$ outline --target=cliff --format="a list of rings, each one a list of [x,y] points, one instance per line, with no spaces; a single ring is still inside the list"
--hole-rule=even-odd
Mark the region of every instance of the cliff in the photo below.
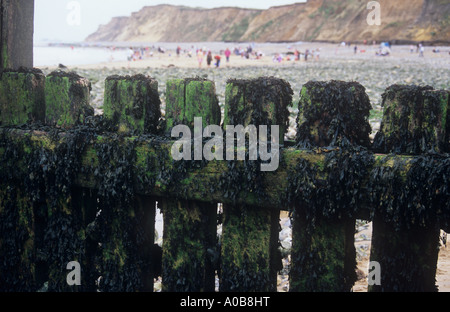
[[[128,17],[113,18],[109,24],[100,26],[98,30],[89,36],[86,41],[170,42],[233,41],[275,42],[280,41],[328,41],[337,42],[341,41],[386,40],[405,42],[414,41],[441,42],[450,43],[450,2],[446,0],[379,0],[381,11],[381,25],[368,26],[367,17],[371,10],[367,10],[367,0],[309,0],[308,2],[282,6],[272,7],[266,10],[247,9],[227,7],[207,9],[168,5],[148,6]]]

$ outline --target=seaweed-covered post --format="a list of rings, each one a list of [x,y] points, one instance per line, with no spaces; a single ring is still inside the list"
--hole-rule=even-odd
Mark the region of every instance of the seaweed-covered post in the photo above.
[[[369,135],[371,131],[368,118],[371,107],[368,97],[363,86],[355,82],[332,81],[328,82],[309,82],[303,86],[300,96],[297,135],[297,144],[316,149],[316,153],[327,151],[325,163],[313,166],[299,163],[299,170],[294,177],[290,177],[293,209],[292,217],[293,231],[292,262],[290,274],[290,291],[350,291],[356,279],[356,254],[354,244],[355,219],[354,213],[358,208],[360,194],[352,192],[358,189],[362,178],[366,178],[365,173],[357,173],[358,168],[364,168],[368,165],[359,163],[360,146],[366,147],[370,144]],[[327,174],[321,182],[313,177],[315,172],[321,172],[323,167],[327,168]],[[353,148],[359,149],[353,154]]]
[[[44,93],[45,77],[41,70],[33,69],[28,69],[22,68],[19,70],[6,70],[0,71],[0,125],[5,126],[11,126],[34,122],[43,122],[45,117],[45,97]]]
[[[182,292],[203,291],[210,292],[214,291],[215,268],[213,260],[216,250],[217,204],[196,202],[179,199],[161,199],[159,203],[163,214],[164,222],[163,252],[162,265],[162,275],[163,291],[173,291]],[[185,125],[191,129],[192,134],[194,134],[194,117],[202,117],[203,124],[202,128],[208,125],[219,125],[221,117],[214,82],[202,79],[176,79],[167,81],[166,106],[166,132],[170,133],[174,125]]]
[[[39,225],[35,218],[36,207],[23,180],[13,179],[13,173],[17,168],[14,162],[19,156],[26,157],[25,152],[18,142],[7,140],[0,143],[0,148],[3,152],[0,162],[7,168],[0,172],[0,256],[0,278],[1,282],[0,291],[34,291],[42,285],[41,270],[38,263],[36,238]],[[41,71],[22,68],[18,70],[0,70],[0,126],[19,126],[23,124],[44,120],[45,109],[44,90],[45,77]]]
[[[380,131],[377,134],[374,143],[374,149],[383,153],[398,153],[419,154],[431,151],[441,153],[449,150],[449,146],[450,126],[447,122],[449,113],[448,106],[449,95],[448,91],[440,90],[435,90],[429,86],[416,86],[394,85],[386,89],[383,95],[382,105],[384,106],[384,113]]]
[[[137,156],[134,149],[137,140],[127,139],[117,145],[117,141],[106,139],[96,145],[97,154],[103,165],[99,170],[102,181],[98,182],[103,186],[99,189],[101,213],[98,218],[99,236],[102,243],[101,254],[102,259],[100,289],[104,291],[153,291],[153,278],[156,270],[155,264],[158,252],[154,245],[154,229],[156,202],[154,198],[138,195],[134,186],[133,166]],[[160,102],[158,90],[158,81],[145,75],[121,76],[109,76],[105,82],[105,92],[104,115],[112,128],[123,134],[134,135],[156,134],[160,117]],[[120,170],[113,170],[115,159],[119,159]]]
[[[1,239],[0,250],[0,257],[2,260],[0,264],[0,291],[5,292],[28,292],[35,291],[39,286],[39,282],[38,270],[36,264],[36,253],[35,230],[36,223],[33,213],[33,204],[25,192],[19,187],[13,185],[2,176],[2,184],[0,184],[0,235]]]
[[[158,82],[154,79],[144,75],[126,76],[113,75],[106,78],[105,85],[104,115],[106,119],[110,121],[113,126],[117,127],[119,132],[140,134],[149,133],[156,133],[159,120],[161,116],[160,107],[160,102],[158,90]]]
[[[0,0],[0,69],[4,69],[8,68],[15,69],[22,67],[33,68],[33,43],[34,21],[34,0]]]
[[[280,208],[276,207],[263,208],[255,206],[223,204],[223,224],[221,250],[221,264],[220,291],[226,292],[247,291],[276,291],[277,272],[281,265],[281,259],[278,253],[279,216]],[[229,126],[253,126],[257,129],[261,126],[268,126],[268,136],[267,141],[270,142],[270,131],[273,124],[279,126],[279,144],[283,145],[288,122],[288,112],[287,107],[292,104],[292,90],[289,84],[283,80],[270,77],[263,77],[255,80],[231,80],[227,82],[226,91],[226,103],[223,127],[228,131],[232,131]],[[236,195],[240,192],[253,193],[259,197],[264,198],[264,187],[261,183],[261,176],[266,173],[261,172],[261,161],[251,160],[247,156],[245,161],[229,160],[229,172],[223,176],[224,184],[228,193]],[[233,146],[227,146],[227,151],[236,149],[233,139]],[[271,145],[273,153],[278,147]],[[261,155],[261,137],[259,143]]]
[[[432,292],[437,290],[435,277],[438,257],[440,228],[447,224],[440,224],[439,216],[448,204],[448,198],[445,194],[448,187],[448,157],[437,153],[449,153],[449,113],[448,106],[450,91],[435,91],[430,87],[394,85],[388,88],[383,95],[384,114],[381,129],[375,139],[374,145],[382,153],[424,154],[409,162],[396,161],[392,164],[386,163],[384,168],[380,167],[372,175],[383,188],[379,189],[372,189],[374,203],[372,244],[370,259],[379,263],[380,284],[369,280],[369,291],[375,292],[382,291],[421,291]],[[402,170],[407,170],[406,174],[401,174]]]
[[[68,73],[61,71],[56,71],[51,73],[46,77],[45,90],[45,105],[46,103],[45,118],[46,124],[54,126],[58,126],[64,128],[71,128],[78,124],[83,122],[86,117],[94,115],[94,110],[90,105],[90,96],[91,84],[87,79],[80,76],[75,73]]]
[[[47,167],[57,171],[58,178],[50,178],[51,174],[47,173],[51,187],[47,186],[48,191],[46,196],[48,221],[45,231],[44,240],[48,262],[48,287],[50,291],[76,291],[93,290],[93,281],[90,277],[93,268],[87,266],[93,251],[86,239],[86,217],[90,215],[92,220],[96,208],[91,199],[84,203],[80,200],[84,193],[71,188],[68,180],[72,179],[71,175],[76,168],[77,156],[86,144],[83,140],[89,139],[82,134],[78,141],[68,142],[54,150],[48,150],[57,158],[49,157],[44,157],[48,162]],[[88,80],[74,73],[68,73],[61,71],[56,71],[49,74],[45,80],[45,124],[66,129],[70,129],[83,122],[86,117],[94,115],[94,110],[90,105],[90,93],[91,85]],[[79,261],[82,271],[82,285],[68,285],[66,280],[68,272],[65,266],[72,261]]]

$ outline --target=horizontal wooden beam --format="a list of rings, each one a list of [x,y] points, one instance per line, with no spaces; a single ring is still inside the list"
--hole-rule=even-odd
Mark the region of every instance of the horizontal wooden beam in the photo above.
[[[76,186],[99,189],[115,182],[108,177],[130,168],[134,184],[125,186],[142,195],[169,197],[206,202],[216,202],[234,204],[256,205],[260,207],[274,207],[281,210],[287,210],[297,200],[310,195],[302,193],[301,180],[307,173],[298,172],[299,164],[307,167],[306,172],[314,172],[312,189],[327,187],[331,164],[327,164],[327,154],[339,152],[339,148],[330,149],[320,148],[313,150],[286,148],[280,149],[280,162],[278,170],[271,172],[261,172],[258,161],[174,161],[170,153],[174,141],[161,137],[142,136],[138,137],[126,136],[121,137],[112,133],[95,134],[91,131],[86,133],[73,131],[54,133],[37,130],[28,130],[0,128],[0,159],[5,159],[15,148],[16,159],[9,159],[0,163],[0,171],[5,172],[14,168],[13,174],[18,178],[31,174],[29,163],[46,162],[38,158],[44,150],[59,158],[72,157],[72,163],[79,159],[79,168],[72,168]],[[373,163],[368,164],[368,170],[378,167],[388,167],[400,162],[405,163],[403,177],[409,169],[408,165],[415,157],[373,154]],[[358,207],[359,211],[367,217],[368,207]],[[68,155],[70,147],[71,153],[78,152],[80,155]],[[368,175],[366,183],[371,179]],[[353,157],[359,157],[356,152]]]

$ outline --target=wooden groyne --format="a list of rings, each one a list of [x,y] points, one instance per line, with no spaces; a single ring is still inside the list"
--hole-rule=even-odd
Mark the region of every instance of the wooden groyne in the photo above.
[[[371,260],[380,263],[381,285],[370,285],[370,291],[434,291],[440,229],[448,231],[450,218],[449,181],[450,172],[449,145],[449,91],[417,86],[390,86],[383,95],[384,114],[381,129],[372,143],[368,137],[371,130],[368,120],[370,104],[364,87],[355,82],[332,81],[306,83],[300,92],[296,143],[280,142],[278,170],[265,172],[260,169],[265,160],[249,160],[249,149],[245,147],[245,160],[174,160],[171,153],[175,139],[169,135],[175,125],[185,125],[194,131],[194,117],[202,117],[203,126],[217,124],[225,133],[227,125],[280,125],[280,139],[284,138],[293,91],[285,80],[269,77],[247,80],[228,80],[223,117],[217,101],[214,82],[203,79],[173,79],[166,84],[166,115],[162,117],[156,79],[141,75],[130,77],[112,76],[105,80],[105,115],[95,117],[89,105],[89,81],[76,75],[58,72],[45,76],[37,70],[3,70],[0,79],[0,266],[1,291],[37,291],[47,281],[49,291],[153,291],[153,277],[162,276],[163,291],[214,291],[214,279],[219,276],[219,291],[276,291],[276,276],[281,260],[278,248],[279,216],[281,210],[290,211],[293,227],[290,281],[290,291],[350,291],[355,281],[356,255],[354,245],[355,219],[374,221]],[[72,261],[79,262],[82,269],[81,286],[68,286],[66,264]],[[156,201],[164,216],[164,235],[162,249],[154,244]],[[217,236],[217,223],[223,224],[222,237]],[[217,214],[218,203],[223,204],[223,214]],[[204,137],[201,145],[206,146],[211,139]]]

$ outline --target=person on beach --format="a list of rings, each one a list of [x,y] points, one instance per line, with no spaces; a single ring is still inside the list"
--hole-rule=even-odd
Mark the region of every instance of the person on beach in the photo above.
[[[219,68],[221,59],[222,58],[218,55],[217,55],[214,57],[216,61],[215,66],[216,64],[216,68]]]
[[[202,50],[203,49],[199,49],[197,53],[197,58],[199,66],[199,68],[201,68],[204,56],[204,54]]]
[[[212,55],[211,51],[208,51],[207,57],[206,59],[208,68],[209,67],[210,67],[212,60]]]
[[[231,54],[231,52],[228,47],[225,51],[226,62],[229,63],[229,59]]]
[[[300,55],[300,51],[299,53],[298,49],[295,49],[294,55],[295,57],[295,61],[299,61]]]
[[[419,53],[419,57],[424,57],[424,47],[421,43],[420,45]]]
[[[134,51],[131,46],[127,51],[127,59],[129,62],[133,60],[134,52]]]

